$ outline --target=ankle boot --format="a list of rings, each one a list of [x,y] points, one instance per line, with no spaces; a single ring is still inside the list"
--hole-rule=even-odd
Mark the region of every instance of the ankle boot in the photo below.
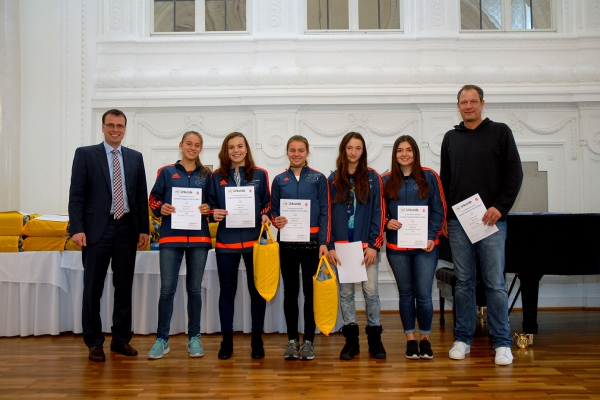
[[[346,342],[340,354],[340,359],[345,360],[349,360],[353,359],[356,355],[360,353],[360,349],[358,335],[359,337],[359,328],[357,324],[351,323],[351,324],[343,326],[342,331],[343,334],[346,339]]]
[[[258,332],[252,331],[251,348],[251,357],[254,359],[260,359],[264,358],[265,354],[262,337],[262,332],[260,331]]]
[[[386,358],[386,352],[383,346],[381,339],[381,334],[384,329],[380,326],[368,326],[364,329],[368,337],[369,352],[374,358],[378,359],[382,359]]]
[[[218,353],[218,358],[222,360],[226,360],[230,358],[231,358],[233,350],[233,332],[229,333],[223,333],[223,339],[221,343],[221,347]]]

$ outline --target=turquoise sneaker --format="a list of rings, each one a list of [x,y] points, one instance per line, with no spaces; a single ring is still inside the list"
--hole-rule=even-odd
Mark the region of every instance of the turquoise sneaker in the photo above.
[[[200,335],[196,335],[189,340],[188,345],[188,351],[191,357],[195,358],[204,356],[204,352],[202,344],[200,340]]]
[[[164,355],[169,353],[170,352],[170,348],[168,342],[160,338],[158,338],[153,346],[150,350],[148,354],[148,359],[158,359],[163,358]]]

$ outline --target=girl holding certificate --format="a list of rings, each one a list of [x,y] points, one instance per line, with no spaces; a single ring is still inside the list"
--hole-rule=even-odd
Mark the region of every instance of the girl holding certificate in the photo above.
[[[202,137],[198,132],[190,131],[184,134],[180,143],[181,159],[174,164],[164,166],[158,170],[156,181],[150,195],[149,203],[153,213],[158,217],[162,217],[159,245],[160,275],[161,283],[158,312],[157,340],[148,353],[148,359],[159,359],[170,352],[169,341],[170,322],[173,310],[173,301],[177,286],[181,262],[185,253],[186,259],[186,286],[188,298],[188,351],[191,357],[202,357],[204,352],[200,338],[200,320],[202,304],[201,287],[208,252],[212,246],[208,224],[206,216],[211,212],[206,200],[210,171],[200,162],[199,155],[202,149],[203,141]],[[173,205],[178,190],[174,188],[191,189],[187,192],[199,193],[191,204],[191,210],[178,209]],[[194,226],[190,229],[173,228],[173,217],[178,213],[189,213],[191,222]]]
[[[253,245],[259,238],[261,224],[269,223],[270,204],[269,179],[266,171],[255,166],[247,140],[242,133],[234,132],[225,137],[219,155],[220,167],[212,173],[210,181],[209,200],[211,211],[211,219],[219,223],[215,248],[220,287],[219,304],[220,321],[223,338],[218,355],[219,360],[229,359],[233,352],[233,328],[234,304],[238,281],[238,271],[241,258],[243,258],[246,268],[246,274],[251,303],[252,328],[251,355],[253,359],[261,359],[265,356],[262,338],[266,306],[266,302],[261,296],[254,285],[253,256]]]
[[[381,339],[382,328],[380,324],[380,301],[378,291],[378,271],[379,261],[378,252],[383,242],[384,208],[382,196],[383,184],[378,172],[367,166],[367,152],[364,139],[360,133],[350,132],[344,136],[340,144],[336,164],[337,170],[332,173],[329,178],[332,202],[331,209],[332,232],[328,257],[331,263],[340,269],[345,267],[341,263],[334,248],[335,243],[361,242],[364,256],[362,263],[366,269],[367,280],[362,282],[362,287],[366,305],[367,321],[366,333],[368,337],[369,353],[375,358],[387,358]],[[359,339],[359,328],[356,322],[355,289],[354,283],[340,283],[340,302],[344,323],[342,331],[347,341],[341,352],[340,359],[351,360],[360,352]]]
[[[419,148],[412,136],[402,135],[394,142],[390,172],[383,176],[384,185],[384,196],[386,203],[387,235],[386,254],[396,280],[400,297],[399,304],[400,315],[407,341],[406,357],[410,359],[432,359],[433,354],[429,340],[433,315],[432,286],[438,258],[438,238],[442,228],[442,222],[445,218],[446,208],[445,200],[439,176],[433,170],[421,166]],[[423,218],[422,224],[413,222],[419,218],[412,218],[408,215],[412,209],[426,214],[428,218]],[[420,343],[415,338],[415,318],[418,322],[420,334]],[[417,239],[412,245],[411,238],[423,233],[422,245]],[[401,230],[411,230],[409,236]]]
[[[272,185],[272,216],[274,224],[279,230],[279,240],[281,272],[284,284],[284,311],[289,342],[284,353],[284,358],[290,360],[314,360],[314,347],[315,323],[313,305],[313,285],[312,278],[315,274],[321,257],[328,254],[327,246],[330,231],[329,216],[329,188],[325,175],[308,167],[309,143],[305,137],[297,135],[288,139],[286,151],[290,162],[289,169],[276,176]],[[302,267],[302,284],[304,296],[304,333],[302,345],[300,348],[298,329],[298,305],[300,264]],[[296,235],[286,235],[292,228]]]

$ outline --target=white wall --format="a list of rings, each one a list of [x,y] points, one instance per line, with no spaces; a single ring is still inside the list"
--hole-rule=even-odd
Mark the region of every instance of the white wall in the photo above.
[[[523,161],[537,161],[549,178],[549,210],[600,213],[600,0],[557,0],[557,32],[497,33],[461,33],[457,0],[404,0],[404,34],[304,35],[304,0],[248,1],[249,34],[179,37],[149,36],[151,0],[60,0],[48,1],[20,0],[22,94],[20,197],[22,210],[33,212],[66,212],[72,155],[76,147],[102,141],[100,116],[108,108],[121,108],[129,117],[125,144],[143,152],[150,187],[158,167],[176,159],[178,138],[188,129],[200,130],[205,139],[203,162],[214,165],[223,136],[236,129],[249,137],[256,162],[274,175],[287,166],[283,148],[289,135],[302,134],[311,140],[311,165],[327,173],[332,169],[340,137],[351,129],[367,135],[370,164],[382,173],[389,167],[391,144],[399,134],[413,134],[422,148],[423,165],[439,168],[439,150],[443,134],[460,120],[455,105],[455,94],[464,83],[478,83],[486,92],[486,116],[512,126]],[[545,306],[600,306],[600,286],[596,277],[544,277],[539,304]],[[384,261],[381,273],[383,306],[397,308],[393,279]]]

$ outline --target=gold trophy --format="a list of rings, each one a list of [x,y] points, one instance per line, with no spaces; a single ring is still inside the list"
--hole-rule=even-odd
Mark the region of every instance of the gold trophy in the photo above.
[[[527,348],[529,345],[533,343],[533,334],[529,334],[516,332],[514,335],[514,338],[519,348]]]

